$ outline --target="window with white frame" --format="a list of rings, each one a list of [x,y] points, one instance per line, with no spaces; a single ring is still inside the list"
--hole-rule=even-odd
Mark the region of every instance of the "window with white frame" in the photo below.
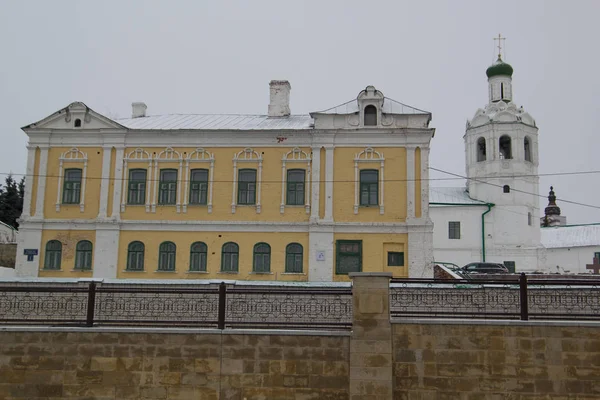
[[[251,148],[246,148],[234,154],[233,161],[233,174],[232,197],[232,213],[235,213],[237,205],[255,205],[257,214],[261,212],[261,195],[262,173],[262,155]]]
[[[59,162],[58,183],[56,205],[56,211],[59,212],[61,208],[61,204],[78,204],[82,213],[85,207],[85,194],[88,158],[86,154],[75,147],[60,155]],[[74,164],[74,167],[68,167]]]
[[[213,180],[214,168],[214,163],[215,159],[213,154],[202,148],[198,148],[189,154],[185,161],[185,169],[186,173],[185,182],[185,187],[183,199],[183,212],[186,213],[188,205],[207,205],[207,213],[212,213]]]
[[[311,155],[297,147],[284,154],[282,158],[282,180],[280,212],[283,214],[286,206],[304,206],[307,214],[310,212],[310,193]],[[300,167],[304,165],[306,169]]]
[[[355,191],[354,214],[358,214],[359,210],[359,206],[379,206],[380,214],[384,214],[384,164],[385,160],[383,154],[368,146],[361,152],[355,155],[354,161],[355,175]],[[379,167],[377,169],[372,167]],[[364,166],[364,168],[359,167]]]

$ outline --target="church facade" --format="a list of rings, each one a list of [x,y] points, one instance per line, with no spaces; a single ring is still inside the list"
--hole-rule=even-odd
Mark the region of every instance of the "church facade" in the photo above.
[[[369,85],[357,98],[334,108],[305,115],[291,115],[289,106],[290,84],[286,81],[272,81],[267,115],[147,115],[145,103],[132,103],[132,118],[114,120],[100,114],[78,101],[23,129],[28,136],[27,184],[18,245],[17,275],[23,277],[157,279],[213,279],[313,281],[344,281],[352,271],[389,272],[398,277],[431,275],[433,226],[429,217],[428,152],[434,129],[429,126],[432,114],[385,98],[382,92]]]

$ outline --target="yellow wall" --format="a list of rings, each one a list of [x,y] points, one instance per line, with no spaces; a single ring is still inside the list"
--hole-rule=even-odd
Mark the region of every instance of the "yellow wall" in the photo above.
[[[338,240],[362,240],[362,272],[391,272],[394,277],[408,277],[408,234],[392,234],[344,233],[344,234],[334,234],[334,253],[333,276],[333,281],[350,281],[347,275],[340,275],[336,274],[337,257],[336,250],[336,244]],[[404,267],[387,267],[387,251],[397,251],[404,252]]]
[[[421,158],[421,152],[420,148],[416,148],[415,153],[415,216],[419,219],[421,216]]]
[[[39,147],[35,150],[34,170],[34,174],[32,182],[26,182],[26,185],[31,185],[31,192],[30,215],[35,215],[36,210],[37,188],[39,180],[40,164],[40,153],[41,151]]]
[[[44,218],[57,219],[94,219],[98,216],[102,170],[102,148],[81,148],[80,150],[87,154],[88,159],[85,196],[85,205],[84,212],[80,212],[80,208],[79,204],[62,204],[62,193],[64,182],[64,170],[72,168],[81,168],[83,173],[84,161],[70,162],[64,162],[63,167],[63,177],[61,181],[61,187],[58,189],[59,162],[62,153],[64,153],[71,149],[66,147],[58,148],[50,148],[48,152],[48,160],[44,214]],[[60,200],[61,204],[60,211],[56,211],[57,190],[60,190]]]
[[[139,231],[121,231],[120,238],[117,277],[135,279],[217,279],[306,281],[308,266],[308,233],[287,233],[283,235],[279,233],[235,232],[161,232]],[[252,274],[254,244],[264,242],[271,246],[271,274]],[[239,270],[238,274],[220,273],[221,265],[221,255],[222,245],[228,242],[236,242],[239,246]],[[285,274],[285,250],[287,245],[294,242],[301,244],[304,251],[303,264],[303,274]],[[176,272],[157,272],[159,247],[162,242],[167,240],[172,241],[177,246],[176,255]],[[190,245],[198,241],[203,242],[208,246],[207,261],[207,273],[189,273]],[[141,240],[145,246],[145,257],[144,264],[145,272],[126,272],[128,243]]]
[[[356,154],[364,150],[363,148],[336,148],[334,155],[334,169],[335,173],[334,194],[334,221],[339,222],[403,222],[406,217],[406,153],[405,148],[389,148],[379,147],[374,149],[383,153],[385,159],[384,170],[384,215],[380,214],[379,206],[365,207],[359,207],[358,214],[354,214],[355,190],[355,178],[354,159]],[[380,161],[359,163],[359,169],[375,169],[380,170]]]
[[[76,244],[81,240],[89,240],[95,247],[95,231],[72,230],[70,231],[44,230],[42,233],[42,241],[39,254],[40,270],[39,277],[58,277],[65,278],[88,277],[92,277],[92,271],[74,271]],[[59,240],[62,244],[62,249],[61,270],[57,271],[47,270],[43,270],[45,259],[45,250],[47,242],[51,240]],[[94,259],[92,259],[92,270],[94,267]]]

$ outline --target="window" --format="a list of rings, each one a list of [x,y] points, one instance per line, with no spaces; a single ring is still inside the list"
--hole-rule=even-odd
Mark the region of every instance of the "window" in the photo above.
[[[377,124],[377,109],[374,105],[369,105],[365,107],[364,112],[364,125],[367,126],[376,126]]]
[[[265,243],[259,243],[254,246],[253,268],[253,272],[264,273],[270,272],[270,257],[271,249],[269,245]]]
[[[75,269],[86,270],[90,270],[92,266],[92,251],[93,247],[91,242],[86,240],[78,242],[76,246],[75,266],[74,267]]]
[[[530,139],[527,137],[525,137],[524,140],[524,157],[525,161],[527,161],[532,162],[531,151]]]
[[[449,239],[460,239],[460,222],[458,221],[450,221],[448,225],[449,227]]]
[[[486,143],[485,138],[481,137],[480,137],[477,142],[477,162],[485,161],[486,159]]]
[[[510,186],[508,185],[504,185],[503,188],[503,193],[510,193]]]
[[[81,119],[75,119],[74,123],[74,127],[81,127]]]
[[[287,190],[286,205],[305,205],[305,170],[301,169],[292,169],[287,171]]]
[[[144,169],[133,169],[129,171],[128,196],[128,204],[133,205],[142,205],[145,203],[146,189],[146,181],[147,171]]]
[[[62,242],[55,240],[51,240],[47,242],[45,252],[44,268],[52,270],[60,270],[61,268],[62,246]]]
[[[143,243],[138,241],[134,241],[129,244],[128,247],[127,265],[126,269],[129,271],[144,271],[144,257],[145,247]]]
[[[303,269],[303,248],[301,244],[295,243],[291,243],[286,246],[286,256],[285,273],[302,273]]]
[[[511,139],[508,135],[504,135],[500,137],[499,142],[499,149],[500,159],[512,159],[511,143]]]
[[[158,271],[175,271],[176,251],[176,245],[172,242],[164,242],[159,246],[159,250]]]
[[[63,190],[63,204],[79,204],[80,202],[81,189],[82,173],[82,169],[66,169],[64,176],[65,178]]]
[[[252,205],[256,204],[256,170],[252,169],[240,169],[238,176],[238,205]]]
[[[360,205],[363,206],[378,205],[378,170],[360,170]]]
[[[207,272],[207,245],[202,242],[196,242],[191,245],[190,250],[190,264],[189,271],[200,271]]]
[[[229,242],[224,244],[222,249],[221,272],[238,272],[239,252],[239,246],[235,243]]]
[[[528,218],[528,225],[531,226],[532,224],[532,213],[530,212],[529,211],[527,216]]]
[[[336,274],[347,274],[351,272],[362,272],[362,241],[356,241],[338,240],[336,243]]]
[[[177,195],[176,197],[177,189],[177,170],[171,169],[164,169],[160,171],[160,183],[159,204],[164,205],[173,205],[176,203]]]
[[[500,83],[501,95],[501,99],[504,99],[504,84],[502,83]]]
[[[207,205],[208,183],[208,170],[204,169],[195,169],[191,171],[189,204],[196,205]]]
[[[388,252],[388,261],[387,265],[390,266],[404,266],[404,252]]]

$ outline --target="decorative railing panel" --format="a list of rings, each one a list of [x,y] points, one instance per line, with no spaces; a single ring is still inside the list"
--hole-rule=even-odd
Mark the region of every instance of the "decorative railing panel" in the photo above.
[[[528,290],[528,309],[529,319],[558,319],[581,320],[595,320],[600,319],[600,286],[598,282],[561,282],[557,283],[553,281],[531,281]]]

